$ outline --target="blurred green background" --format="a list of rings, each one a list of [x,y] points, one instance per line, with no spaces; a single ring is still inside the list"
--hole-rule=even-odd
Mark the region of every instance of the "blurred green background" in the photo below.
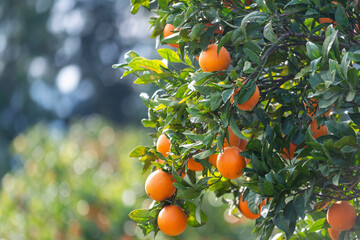
[[[0,176],[1,180],[0,197],[0,239],[145,239],[140,230],[127,216],[130,211],[137,208],[147,208],[151,203],[144,190],[144,184],[147,174],[141,175],[141,163],[128,157],[129,152],[138,145],[152,145],[152,139],[146,135],[151,130],[140,127],[140,119],[146,117],[146,109],[138,96],[140,92],[153,93],[151,86],[141,87],[132,84],[133,77],[120,80],[121,71],[111,69],[112,64],[122,62],[124,53],[132,49],[147,58],[155,58],[155,40],[150,38],[148,19],[152,14],[143,9],[135,16],[130,15],[130,0],[27,0],[23,1],[1,0],[0,5]],[[209,194],[204,202],[204,210],[208,216],[208,224],[199,228],[188,227],[182,239],[250,239],[253,222],[231,216],[222,201]],[[167,239],[162,233],[156,239]]]

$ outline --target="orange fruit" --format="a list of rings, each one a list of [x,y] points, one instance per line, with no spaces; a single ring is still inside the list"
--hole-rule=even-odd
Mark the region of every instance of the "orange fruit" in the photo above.
[[[224,32],[224,29],[221,28],[220,30],[220,27],[218,27],[214,32],[216,34],[220,34],[221,36]],[[214,25],[211,23],[205,23],[206,26],[211,27]],[[204,30],[207,30],[207,28],[204,28]]]
[[[247,140],[241,139],[240,140],[239,148],[241,151],[245,151],[246,150],[246,146],[248,142]]]
[[[264,206],[266,203],[266,199],[265,201],[264,199],[259,208],[259,212],[256,214],[252,213],[249,208],[247,202],[242,200],[243,199],[243,195],[241,195],[239,199],[239,205],[238,205],[241,212],[243,216],[244,216],[249,219],[256,219],[260,217],[260,213],[262,206]]]
[[[344,201],[337,201],[330,206],[327,212],[327,220],[330,226],[335,229],[341,231],[346,231],[351,229],[355,225],[356,217],[357,217],[355,208],[348,202]]]
[[[173,184],[175,181],[172,175],[168,173],[161,170],[156,170],[149,175],[145,183],[145,190],[148,196],[152,199],[156,201],[163,201],[171,197],[175,193],[176,189],[174,185]]]
[[[167,157],[170,151],[170,146],[171,146],[170,142],[166,136],[165,134],[161,134],[158,139],[157,142],[156,146],[156,150],[161,153],[164,157]]]
[[[217,167],[216,163],[217,161],[218,154],[213,154],[209,156],[208,161],[215,167]]]
[[[157,159],[157,162],[161,164],[164,164],[165,161],[161,159]]]
[[[240,140],[239,148],[242,152],[245,151],[246,151],[246,146],[248,142],[247,140],[241,139]],[[250,163],[250,159],[247,159],[246,157],[246,163],[248,164]]]
[[[311,131],[313,135],[314,138],[316,139],[321,136],[326,135],[328,134],[328,130],[326,126],[326,125],[319,126],[317,120],[315,119],[316,120],[312,120],[310,124]]]
[[[189,167],[187,168],[193,171],[202,171],[203,169],[203,165],[202,167],[201,163],[197,162],[191,157],[188,161],[187,166]]]
[[[239,177],[243,174],[242,169],[246,167],[246,162],[244,157],[240,155],[241,150],[239,148],[232,146],[234,147],[227,147],[223,149],[223,150],[218,156],[216,166],[221,175],[229,179],[235,179]]]
[[[199,58],[199,62],[201,69],[205,72],[219,71],[226,70],[229,68],[231,60],[229,52],[223,47],[220,50],[219,54],[217,54],[217,49],[218,45],[216,44],[210,44],[206,50],[201,52]]]
[[[335,27],[337,25],[336,21],[333,20],[329,18],[319,18],[319,22],[320,24],[325,23],[332,23]]]
[[[173,34],[174,34],[174,25],[170,24],[166,24],[164,28],[163,33],[164,38],[165,38]],[[179,48],[179,44],[169,44],[171,43],[167,44],[175,48]]]
[[[157,223],[160,230],[165,234],[169,236],[175,236],[180,234],[184,232],[186,228],[187,224],[187,216],[183,210],[183,209],[175,205],[168,205],[170,206],[165,206],[160,212],[158,216]]]
[[[284,148],[283,151],[284,153],[281,154],[284,159],[288,159],[289,160],[294,158],[294,153],[296,149],[299,146],[291,142],[290,143],[290,148],[289,146],[290,150],[289,148],[290,152],[290,155],[287,148]]]
[[[233,132],[230,127],[228,127],[229,139],[229,141],[228,140],[226,137],[224,140],[224,142],[223,147],[226,148],[224,147],[229,147],[229,143],[230,143],[231,147],[232,146],[238,147],[240,145],[241,139],[234,133]]]
[[[316,113],[318,110],[319,109],[318,104],[318,100],[317,100],[313,98],[312,98],[310,99],[309,100],[310,105],[311,103],[311,107],[309,107],[304,101],[304,107],[307,112],[307,115],[312,118],[314,118]],[[329,111],[324,114],[325,117],[329,116],[329,115],[332,110],[331,108]]]
[[[260,96],[260,92],[258,87],[256,85],[256,88],[254,94],[245,102],[241,104],[238,104],[238,108],[241,110],[246,111],[252,110],[255,107],[259,100]],[[234,98],[235,94],[239,92],[242,89],[240,88],[236,88],[234,92],[230,99],[231,104],[235,103],[234,102]],[[244,81],[244,77],[243,79],[238,79],[243,82]]]
[[[334,240],[338,240],[338,238],[340,231],[333,228],[328,228],[328,232],[330,236],[331,239]]]

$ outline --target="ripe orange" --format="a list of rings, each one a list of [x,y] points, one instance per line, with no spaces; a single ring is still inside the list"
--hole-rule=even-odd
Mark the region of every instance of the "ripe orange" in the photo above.
[[[224,29],[219,27],[213,32],[216,34],[220,34],[221,36],[224,32]],[[205,23],[206,26],[211,27],[214,25],[211,23]],[[207,30],[207,28],[204,28],[204,30]]]
[[[175,205],[168,205],[170,206],[165,206],[160,212],[158,216],[157,223],[160,230],[165,234],[169,236],[175,236],[180,234],[184,232],[186,228],[187,224],[187,216],[183,210],[179,207]]]
[[[202,171],[203,169],[203,165],[202,167],[201,163],[196,162],[192,157],[188,160],[187,166],[189,167],[187,168],[193,171]]]
[[[152,199],[156,201],[163,201],[169,198],[175,193],[176,189],[174,185],[173,184],[175,181],[172,175],[168,173],[161,170],[156,170],[149,175],[145,183],[145,190],[148,196]]]
[[[199,58],[199,62],[201,69],[205,72],[219,71],[226,70],[229,68],[231,60],[229,52],[223,47],[220,50],[219,54],[217,54],[217,49],[218,45],[216,44],[210,44],[206,50],[201,52]]]
[[[208,161],[215,167],[217,167],[216,163],[217,161],[218,154],[213,154],[209,156]]]
[[[332,23],[335,27],[337,25],[336,21],[333,20],[329,18],[319,18],[319,22],[320,24],[325,23]]]
[[[346,231],[351,229],[355,225],[356,217],[357,217],[355,208],[348,202],[344,201],[340,201],[333,203],[329,208],[327,212],[327,220],[330,226],[335,229],[341,231]]]
[[[241,151],[245,151],[246,150],[246,146],[248,142],[247,140],[241,139],[240,140],[239,148]]]
[[[156,146],[156,150],[161,153],[164,157],[167,157],[170,151],[170,146],[171,146],[170,142],[166,136],[165,134],[161,134],[158,139],[157,142]]]
[[[174,34],[174,25],[170,24],[166,24],[164,28],[163,33],[164,38],[165,38],[173,34]],[[169,43],[170,46],[177,48],[179,48],[179,44],[171,44]]]
[[[245,102],[241,104],[238,104],[238,108],[241,110],[246,111],[252,110],[255,107],[259,100],[260,96],[260,92],[258,87],[256,85],[256,88],[254,94]],[[239,92],[242,89],[240,88],[236,88],[234,92],[230,99],[231,104],[235,103],[234,102],[234,98],[235,94]],[[243,79],[238,79],[243,82],[245,80]]]
[[[234,133],[233,132],[229,126],[228,128],[229,138],[229,142],[228,140],[226,137],[224,140],[224,142],[223,147],[226,148],[224,147],[229,147],[229,143],[230,143],[231,146],[239,147],[240,143],[241,143],[241,139]]]
[[[284,153],[281,154],[284,159],[288,159],[289,160],[294,158],[294,153],[296,149],[299,146],[291,142],[290,143],[290,148],[289,146],[290,150],[289,148],[290,152],[290,155],[287,148],[284,148],[283,151]]]
[[[243,195],[241,195],[239,199],[239,205],[238,205],[241,212],[246,218],[251,219],[256,219],[260,217],[260,213],[262,206],[264,206],[266,203],[266,199],[265,201],[264,199],[259,208],[259,212],[256,214],[252,213],[249,208],[247,202],[242,200],[243,199]]]
[[[245,151],[246,151],[246,146],[248,142],[247,140],[241,139],[240,140],[239,148],[242,152]],[[250,159],[247,159],[246,157],[246,163],[248,164],[250,163]]]
[[[319,109],[318,104],[318,100],[317,100],[313,98],[312,98],[310,99],[309,100],[310,105],[311,103],[311,107],[309,107],[304,101],[304,107],[307,112],[307,115],[312,118],[314,118],[316,113],[318,110]],[[324,114],[325,117],[329,116],[329,115],[332,110],[331,108],[329,111]]]
[[[246,167],[246,162],[244,157],[240,155],[241,150],[239,148],[232,146],[234,147],[227,147],[220,153],[219,154],[217,160],[217,168],[220,173],[221,174],[225,177],[229,179],[235,179],[239,177],[243,174],[242,169]]]
[[[161,164],[163,164],[165,161],[161,159],[157,159],[157,162]]]
[[[317,120],[315,119],[316,120],[312,120],[310,124],[311,132],[313,133],[313,137],[316,139],[321,136],[326,135],[328,134],[328,130],[326,126],[326,125],[319,126]]]
[[[328,228],[328,232],[332,240],[338,240],[338,238],[340,231],[333,228]]]

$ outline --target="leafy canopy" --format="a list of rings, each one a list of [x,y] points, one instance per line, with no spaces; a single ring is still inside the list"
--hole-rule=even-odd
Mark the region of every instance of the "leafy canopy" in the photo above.
[[[233,200],[227,201],[236,216],[239,212],[237,205],[241,194],[252,212],[256,213],[262,201],[267,198],[267,204],[261,208],[261,217],[257,219],[254,231],[262,239],[269,239],[274,233],[279,232],[274,238],[283,237],[294,239],[324,239],[329,226],[326,220],[326,203],[337,200],[346,200],[357,206],[360,195],[359,174],[360,113],[359,74],[360,54],[359,33],[360,12],[356,1],[293,0],[289,1],[259,0],[248,3],[243,0],[196,0],[160,1],[132,0],[132,12],[136,13],[141,5],[156,13],[150,20],[153,30],[152,37],[160,38],[163,44],[178,43],[180,48],[176,51],[166,48],[157,49],[162,60],[146,60],[131,50],[125,57],[126,63],[113,66],[125,70],[123,75],[136,74],[135,84],[154,84],[158,89],[152,96],[142,93],[140,97],[148,108],[148,118],[141,121],[143,125],[155,129],[156,133],[152,134],[155,143],[158,136],[165,133],[171,141],[171,153],[165,158],[156,151],[156,146],[149,147],[139,146],[131,152],[130,156],[139,158],[144,164],[143,172],[158,167],[173,174],[176,180],[177,193],[165,202],[156,202],[151,209],[136,210],[129,215],[146,233],[159,231],[155,219],[164,205],[175,203],[184,207],[190,217],[187,225],[197,227],[206,223],[206,214],[200,210],[205,191],[213,191],[218,198],[230,193]],[[229,128],[240,138],[248,141],[245,151],[239,153],[250,160],[242,177],[232,180],[224,178],[208,161],[209,156],[220,152],[229,137]],[[232,66],[224,72],[202,72],[196,57],[212,43],[218,44],[218,51],[224,46],[230,53]],[[256,85],[260,90],[260,100],[252,111],[242,111],[236,105],[248,101],[255,91]],[[328,132],[315,139],[309,124],[315,120],[319,126],[325,126]],[[190,156],[205,167],[201,173],[196,173],[186,168]],[[359,223],[354,229],[340,234],[339,239],[360,237]],[[176,30],[171,36],[163,39],[162,32],[165,24],[173,24]],[[230,98],[239,86],[241,90],[235,96],[235,102],[231,104]],[[291,146],[295,146],[294,158],[290,153]],[[184,172],[188,173],[184,179],[178,176]],[[165,160],[163,164],[156,162],[157,158]],[[236,81],[244,77],[244,82]]]

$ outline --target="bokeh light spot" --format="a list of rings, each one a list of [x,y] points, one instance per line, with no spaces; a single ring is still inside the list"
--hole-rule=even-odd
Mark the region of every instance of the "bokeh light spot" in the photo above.
[[[58,89],[63,93],[66,94],[70,93],[76,89],[80,81],[81,76],[81,72],[79,67],[76,65],[70,65],[63,67],[59,72],[56,80]]]

